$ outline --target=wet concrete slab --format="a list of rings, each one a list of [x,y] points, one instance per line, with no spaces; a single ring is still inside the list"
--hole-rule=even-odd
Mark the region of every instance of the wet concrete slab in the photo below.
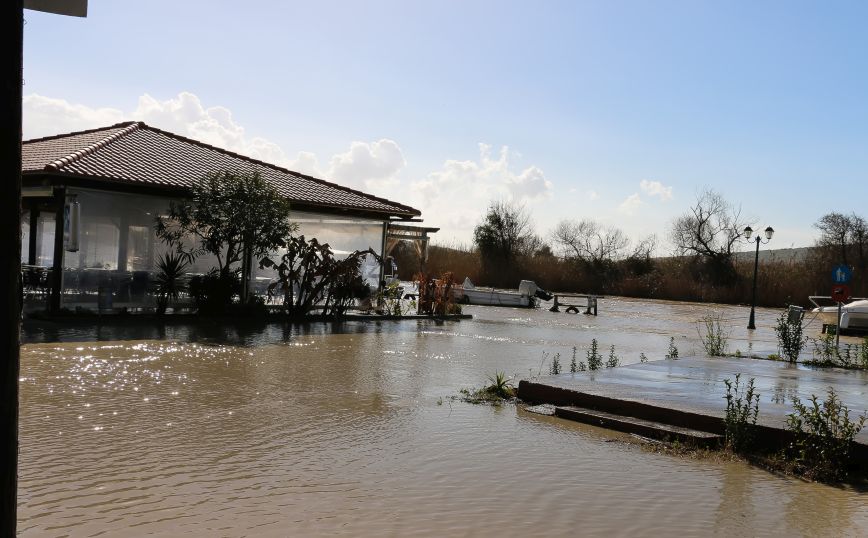
[[[780,431],[786,427],[787,414],[792,412],[792,398],[797,397],[805,402],[813,393],[823,400],[829,387],[833,387],[853,418],[868,411],[868,372],[835,368],[818,368],[775,361],[740,358],[684,358],[676,360],[662,360],[588,372],[570,373],[544,377],[519,383],[519,398],[532,403],[582,406],[707,431],[719,433],[725,411],[725,381],[740,373],[743,384],[753,377],[760,396],[758,424],[764,429]],[[857,436],[857,442],[868,446],[868,427]]]

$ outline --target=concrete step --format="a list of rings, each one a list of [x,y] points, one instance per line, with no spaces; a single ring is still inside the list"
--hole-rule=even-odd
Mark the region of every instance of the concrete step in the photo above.
[[[655,439],[671,441],[702,447],[714,447],[723,444],[723,436],[707,432],[621,415],[574,406],[556,406],[554,416],[627,433],[631,433]]]

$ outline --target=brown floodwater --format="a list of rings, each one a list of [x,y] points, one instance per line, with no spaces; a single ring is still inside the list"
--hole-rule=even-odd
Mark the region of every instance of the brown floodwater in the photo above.
[[[148,328],[28,328],[22,355],[21,383],[19,529],[24,536],[191,536],[436,535],[510,536],[517,535],[763,535],[856,536],[868,534],[868,494],[776,476],[743,463],[693,459],[649,452],[614,432],[528,413],[513,404],[499,407],[472,405],[451,398],[463,387],[480,386],[498,369],[522,378],[544,372],[543,353],[560,353],[566,365],[575,345],[581,358],[594,337],[606,355],[612,343],[623,362],[637,362],[640,352],[652,360],[662,358],[673,335],[683,356],[700,351],[695,321],[710,310],[721,313],[731,331],[731,350],[771,352],[776,346],[772,325],[777,312],[759,310],[756,334],[748,335],[746,308],[617,299],[601,300],[599,317],[467,306],[475,320],[458,322],[383,322],[246,327],[228,330],[213,326]]]

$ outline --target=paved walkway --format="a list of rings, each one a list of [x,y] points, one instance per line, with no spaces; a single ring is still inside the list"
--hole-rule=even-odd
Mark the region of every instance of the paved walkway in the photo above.
[[[538,384],[615,399],[646,404],[698,414],[722,417],[725,411],[725,390],[724,379],[732,379],[739,372],[744,383],[753,377],[760,396],[758,423],[777,428],[785,428],[787,414],[792,412],[792,397],[798,397],[804,402],[813,394],[824,400],[829,386],[833,387],[843,403],[850,409],[851,420],[868,410],[868,372],[833,368],[817,368],[765,360],[728,358],[686,358],[675,360],[664,360],[590,372],[543,377],[532,382]],[[860,443],[868,444],[868,426],[856,437]]]

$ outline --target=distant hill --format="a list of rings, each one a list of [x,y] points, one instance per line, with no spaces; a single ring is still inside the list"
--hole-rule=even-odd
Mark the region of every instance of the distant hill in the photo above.
[[[801,247],[797,248],[789,248],[764,250],[760,248],[759,257],[760,262],[797,262],[806,260],[814,247]],[[738,260],[753,260],[756,251],[751,250],[736,253],[734,257]]]

